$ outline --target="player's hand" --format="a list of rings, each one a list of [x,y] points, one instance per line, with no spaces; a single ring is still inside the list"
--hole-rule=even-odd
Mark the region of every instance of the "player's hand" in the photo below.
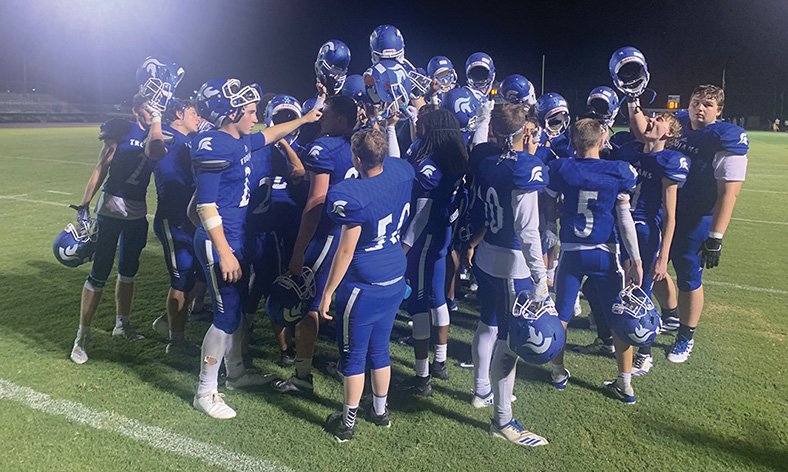
[[[400,119],[399,113],[394,115],[388,118],[383,122],[385,126],[386,127],[393,126],[397,125],[396,124]]]
[[[332,320],[333,318],[328,312],[330,307],[332,296],[334,294],[326,292],[321,299],[318,311],[319,315],[322,320]]]
[[[545,230],[541,238],[543,247],[549,249],[555,247],[559,242],[558,231],[556,223],[552,222],[548,222],[546,226]]]
[[[655,282],[663,280],[668,277],[668,258],[664,257],[660,254],[655,261],[652,273],[652,277]]]
[[[219,255],[219,263],[223,281],[227,283],[234,283],[240,280],[242,275],[242,271],[239,262],[232,251],[227,251],[227,252]]]
[[[89,207],[86,203],[83,205],[69,205],[69,207],[77,212],[77,216],[76,218],[79,223],[83,225],[91,225],[91,217]]]
[[[545,301],[549,298],[549,293],[547,281],[547,277],[544,277],[536,283],[533,287],[532,294],[532,300],[537,303],[541,303]]]
[[[718,266],[720,260],[722,244],[722,238],[717,238],[709,237],[704,241],[698,254],[701,256],[701,268],[711,269]]]
[[[316,108],[311,109],[306,115],[302,116],[305,123],[312,123],[316,122],[320,119],[322,115],[322,111],[321,111]]]
[[[630,259],[630,260],[625,261],[625,273],[627,282],[639,286],[642,284],[643,275],[642,262],[641,260],[634,260]]]
[[[468,245],[463,256],[463,260],[461,261],[463,266],[469,269],[473,267],[473,258],[475,251],[475,247]]]
[[[318,94],[323,96],[323,97],[327,96],[328,93],[325,85],[318,81],[317,83],[316,81],[316,88],[318,92]]]
[[[304,258],[303,254],[292,253],[293,254],[288,265],[288,270],[290,274],[296,275],[300,275],[303,270]]]

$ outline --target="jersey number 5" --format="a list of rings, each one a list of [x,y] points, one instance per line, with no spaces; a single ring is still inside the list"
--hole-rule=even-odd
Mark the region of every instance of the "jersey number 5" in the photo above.
[[[582,230],[578,230],[577,226],[574,226],[574,234],[579,238],[586,238],[593,232],[594,214],[588,207],[590,201],[595,201],[598,196],[598,191],[592,191],[580,190],[578,197],[578,208],[577,213],[583,216],[585,220],[585,225]]]

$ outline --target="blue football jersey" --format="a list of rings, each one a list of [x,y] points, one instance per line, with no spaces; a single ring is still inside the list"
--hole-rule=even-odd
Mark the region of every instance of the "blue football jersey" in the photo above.
[[[484,211],[484,224],[487,229],[484,239],[487,243],[500,247],[517,250],[521,249],[519,237],[514,231],[514,217],[512,201],[512,193],[516,191],[537,191],[545,187],[549,180],[549,175],[541,160],[535,156],[524,152],[517,152],[517,159],[500,159],[502,149],[491,143],[476,145],[471,155],[482,156],[475,178],[475,188],[477,201],[475,207],[482,207]]]
[[[414,170],[410,164],[398,158],[386,158],[383,165],[384,169],[382,173],[372,178],[356,179],[349,179],[339,183],[330,189],[327,196],[326,205],[330,218],[338,225],[361,225],[361,233],[354,255],[346,276],[346,280],[374,283],[392,282],[403,276],[406,268],[406,258],[399,238],[402,227],[410,211],[410,202],[414,178]]]
[[[430,201],[429,216],[424,231],[429,232],[441,232],[457,220],[459,208],[463,195],[463,175],[456,176],[444,175],[435,163],[428,157],[421,160],[409,160],[415,172],[415,179],[412,197],[412,205],[415,209],[415,202],[419,199],[426,199]]]
[[[633,191],[636,185],[637,171],[626,162],[586,158],[553,160],[549,165],[549,181],[548,188],[553,191],[565,195],[560,214],[560,239],[562,243],[590,245],[612,244],[616,242],[615,223],[615,205],[619,194]]]
[[[118,141],[116,150],[112,159],[103,188],[104,192],[128,200],[144,202],[146,198],[146,194],[150,179],[152,168],[148,159],[144,153],[144,147],[143,143],[147,132],[135,122],[130,131],[123,139]]]
[[[683,134],[675,148],[689,158],[691,165],[685,184],[679,192],[678,197],[678,211],[700,216],[712,214],[717,197],[717,182],[714,175],[713,163],[717,153],[723,152],[743,156],[747,154],[749,146],[748,138],[744,129],[730,123],[718,121],[696,130],[692,130],[689,116],[686,111],[681,111],[676,115],[683,127]]]
[[[540,141],[542,143],[540,147],[549,147],[558,158],[568,158],[574,156],[574,151],[572,146],[570,134],[569,130],[567,130],[550,140],[546,132],[543,131]],[[549,140],[549,146],[547,144]]]
[[[666,149],[660,152],[642,153],[643,144],[633,141],[613,150],[613,159],[624,161],[632,165],[638,172],[638,186],[636,202],[634,205],[633,218],[639,221],[651,221],[660,220],[662,213],[662,179],[666,178],[677,183],[681,187],[686,181],[690,166],[688,158],[681,153],[674,150]]]
[[[173,222],[182,222],[187,220],[186,210],[194,190],[194,180],[192,169],[190,152],[192,139],[167,125],[163,125],[162,130],[164,134],[167,153],[162,159],[153,162],[153,171],[157,194],[157,200],[156,219],[167,219]]]
[[[352,165],[352,155],[349,138],[339,136],[335,137],[326,135],[319,138],[306,146],[301,156],[304,165],[307,170],[320,174],[329,174],[329,188],[348,178],[358,177],[358,173]],[[324,211],[315,234],[315,238],[323,238],[330,234],[339,235],[339,227],[328,216]]]
[[[236,251],[243,247],[245,217],[251,194],[251,181],[253,170],[251,147],[251,138],[247,136],[237,139],[222,131],[213,130],[197,134],[192,143],[191,157],[197,183],[196,204],[216,202],[221,219],[225,236],[232,248]],[[218,177],[218,185],[213,189],[201,188],[202,174],[214,174],[205,176],[208,179]]]

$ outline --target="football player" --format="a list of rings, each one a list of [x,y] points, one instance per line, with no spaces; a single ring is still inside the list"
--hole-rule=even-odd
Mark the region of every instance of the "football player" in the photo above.
[[[153,122],[161,123],[161,113],[152,107],[142,94],[136,94],[133,99],[132,110],[137,122],[113,119],[101,125],[99,138],[103,143],[98,162],[93,170],[86,186],[83,198],[78,208],[78,218],[89,218],[89,204],[101,186],[101,192],[96,206],[98,234],[92,269],[83,287],[80,311],[80,323],[70,357],[73,362],[83,365],[88,359],[86,348],[90,334],[92,320],[102,296],[103,289],[110,274],[118,247],[120,251],[115,295],[116,301],[116,322],[111,335],[133,341],[143,339],[130,324],[131,307],[134,290],[134,279],[139,267],[139,257],[147,241],[146,194],[151,172],[150,163],[146,156],[145,135]]]
[[[359,179],[348,179],[334,185],[328,192],[327,207],[331,219],[341,226],[340,241],[320,303],[319,312],[324,319],[333,319],[328,313],[333,293],[337,291],[336,304],[337,343],[340,353],[340,370],[344,379],[344,410],[332,413],[327,420],[325,429],[341,442],[351,439],[364,386],[365,368],[370,367],[373,398],[366,415],[369,421],[378,426],[389,427],[390,423],[387,401],[391,372],[389,351],[390,337],[397,311],[405,291],[406,258],[399,240],[400,230],[410,211],[410,201],[415,171],[407,162],[397,158],[388,157],[386,138],[381,132],[369,129],[357,132],[352,138],[353,166],[359,174]]]
[[[495,404],[494,416],[490,430],[491,434],[523,446],[535,446],[548,444],[545,439],[526,430],[513,418],[511,404],[518,356],[508,347],[508,323],[517,293],[531,290],[533,302],[542,303],[548,298],[548,286],[539,233],[538,191],[546,185],[548,177],[546,169],[539,159],[525,151],[524,144],[533,138],[533,125],[528,129],[529,134],[524,137],[526,129],[526,111],[522,106],[508,103],[493,108],[491,119],[491,130],[498,144],[486,143],[477,145],[472,152],[476,198],[474,210],[484,222],[471,243],[471,248],[476,246],[473,269],[479,286],[477,294],[480,304],[480,320],[472,344],[475,383],[472,404],[476,409]]]
[[[449,314],[445,294],[447,255],[452,236],[452,225],[456,218],[459,202],[458,196],[467,170],[468,153],[457,120],[449,110],[439,109],[422,116],[418,121],[424,133],[416,151],[411,154],[409,160],[416,172],[416,179],[411,206],[413,214],[403,240],[408,260],[407,278],[413,290],[406,307],[413,320],[413,341],[415,357],[415,377],[409,386],[419,395],[430,396],[432,392],[431,376],[448,379],[448,368],[446,362],[449,322]],[[432,365],[428,365],[428,355],[432,324],[436,329],[435,357]]]
[[[352,163],[350,140],[358,115],[355,101],[351,97],[339,95],[326,99],[323,116],[320,122],[322,136],[305,147],[301,157],[309,179],[309,191],[288,268],[291,274],[301,274],[305,264],[315,274],[316,294],[309,304],[307,315],[296,326],[295,335],[296,349],[295,372],[289,379],[278,381],[274,384],[278,391],[284,393],[309,394],[313,393],[312,362],[319,326],[318,309],[325,288],[330,266],[337,249],[340,229],[329,217],[325,209],[325,197],[330,188],[345,179],[357,177],[357,173]]]
[[[165,302],[166,312],[153,323],[154,330],[166,331],[169,342],[165,350],[168,354],[173,349],[188,350],[189,345],[185,343],[185,327],[187,314],[191,298],[190,293],[196,282],[196,269],[193,240],[195,228],[187,217],[187,209],[194,187],[190,155],[191,138],[198,131],[199,117],[194,102],[176,99],[170,99],[164,118],[166,123],[161,126],[165,148],[164,157],[157,154],[150,155],[157,192],[157,208],[153,223],[154,232],[162,244],[165,262],[170,278],[170,288]],[[155,135],[155,125],[151,131],[151,136]]]
[[[578,157],[571,159],[557,159],[549,163],[550,181],[546,191],[552,196],[564,195],[560,212],[560,240],[562,252],[556,274],[556,308],[565,328],[574,314],[574,306],[582,280],[586,277],[595,279],[598,300],[605,316],[612,317],[612,305],[624,282],[615,230],[617,225],[620,237],[630,257],[626,271],[626,280],[639,285],[642,279],[642,266],[635,227],[630,210],[629,192],[635,188],[637,173],[627,162],[599,160],[599,153],[607,139],[608,131],[605,125],[594,119],[586,118],[576,122],[571,131],[572,143]],[[631,384],[632,348],[627,342],[614,335],[615,354],[619,373],[617,380],[605,384],[617,398],[628,404],[636,402]],[[563,362],[563,352],[552,361],[552,384],[558,391],[566,388],[570,375]]]

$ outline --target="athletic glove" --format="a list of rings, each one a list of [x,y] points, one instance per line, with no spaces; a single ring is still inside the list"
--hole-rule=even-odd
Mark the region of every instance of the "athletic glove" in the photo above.
[[[544,277],[536,283],[533,287],[532,300],[537,303],[541,303],[545,301],[549,298],[549,292],[547,283],[547,279],[548,278]]]
[[[699,254],[701,257],[701,268],[711,269],[719,265],[722,245],[722,238],[709,237],[705,240],[700,249]]]
[[[547,223],[546,227],[542,235],[541,240],[543,248],[550,249],[556,246],[559,242],[558,231],[556,223],[552,222]]]

